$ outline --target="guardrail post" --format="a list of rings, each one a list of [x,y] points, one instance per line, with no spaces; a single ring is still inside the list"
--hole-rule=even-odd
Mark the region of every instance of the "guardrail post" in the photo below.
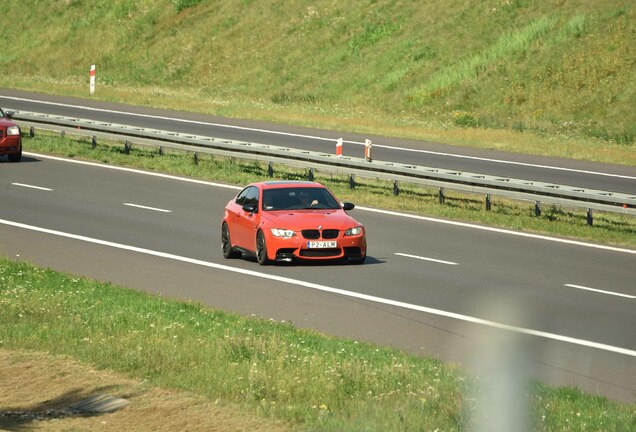
[[[393,195],[395,195],[395,196],[399,195],[400,190],[399,189],[399,185],[397,180],[395,180],[393,186]]]
[[[162,156],[164,155],[164,151],[163,146],[159,146],[159,155]]]
[[[273,167],[271,162],[268,162],[268,166],[267,173],[268,177],[272,178],[274,174]]]
[[[592,226],[593,226],[593,210],[590,208],[588,208],[587,211],[587,225]]]
[[[35,134],[35,130],[34,126],[31,126],[30,129],[29,136],[30,138],[34,138]]]
[[[95,149],[97,145],[96,136],[94,135],[92,136],[91,147],[93,149]]]
[[[194,152],[193,157],[193,161],[195,165],[198,165],[199,163],[199,159],[198,152]]]
[[[125,140],[124,143],[124,152],[127,156],[130,152],[131,147],[128,140]]]
[[[541,202],[539,201],[535,201],[534,212],[536,217],[540,217],[541,215]]]
[[[64,139],[65,137],[65,131],[63,130],[61,130],[61,138]]]
[[[485,207],[486,205],[486,211],[491,211],[491,194],[486,194]]]
[[[355,189],[355,183],[353,174],[350,174],[349,179],[349,185],[350,189]]]
[[[310,181],[314,181],[314,173],[313,168],[309,168],[308,176],[308,180]]]
[[[439,190],[439,203],[443,205],[445,200],[445,196],[444,194],[445,192],[443,187],[440,187]]]

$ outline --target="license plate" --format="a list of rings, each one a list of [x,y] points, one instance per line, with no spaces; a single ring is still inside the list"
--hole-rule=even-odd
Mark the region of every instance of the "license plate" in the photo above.
[[[306,244],[308,248],[336,248],[337,246],[337,242],[335,241],[310,241]]]

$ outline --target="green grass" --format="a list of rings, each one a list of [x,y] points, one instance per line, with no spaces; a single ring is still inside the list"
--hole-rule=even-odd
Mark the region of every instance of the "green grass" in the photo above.
[[[396,350],[322,335],[315,332],[294,328],[291,324],[250,318],[207,308],[199,304],[174,301],[0,258],[0,347],[6,349],[35,350],[67,355],[100,368],[113,370],[158,386],[191,392],[267,417],[285,421],[295,430],[346,431],[394,431],[471,430],[482,393],[477,380],[456,367]],[[636,424],[636,406],[618,404],[601,397],[590,396],[572,388],[551,388],[534,382],[526,391],[526,410],[532,431],[630,431]]]
[[[381,180],[356,178],[356,189],[350,189],[348,177],[316,173],[316,179],[333,190],[340,199],[353,202],[361,206],[367,206],[454,220],[465,221],[523,231],[576,239],[631,248],[636,248],[636,218],[612,213],[594,212],[594,225],[588,227],[585,210],[562,208],[543,204],[541,217],[534,216],[534,203],[492,198],[492,211],[485,211],[485,196],[446,191],[445,204],[439,204],[437,189],[401,183],[399,196],[392,194],[393,183]],[[92,149],[88,138],[76,140],[69,136],[63,138],[38,131],[34,139],[24,138],[23,143],[25,151],[48,153],[161,172],[232,184],[240,186],[267,178],[267,164],[200,155],[198,164],[194,163],[192,154],[181,152],[167,152],[161,157],[156,149],[136,147],[126,156],[122,143],[99,141],[96,148]],[[274,165],[275,177],[283,179],[307,179],[308,171]]]
[[[636,109],[636,51],[632,42],[636,26],[636,9],[630,0],[572,0],[567,2],[514,0],[403,2],[383,0],[293,2],[267,1],[171,0],[143,1],[123,0],[69,1],[46,2],[6,0],[14,22],[38,24],[6,27],[5,36],[12,46],[0,59],[0,86],[88,98],[88,71],[91,64],[97,64],[97,88],[94,99],[185,110],[228,116],[428,140],[539,155],[547,155],[636,166]]]

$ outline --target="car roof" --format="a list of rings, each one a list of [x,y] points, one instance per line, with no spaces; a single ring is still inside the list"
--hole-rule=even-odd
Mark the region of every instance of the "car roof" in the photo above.
[[[298,187],[321,188],[325,187],[321,184],[316,182],[308,181],[298,181],[296,180],[286,181],[280,180],[282,181],[268,181],[256,183],[252,185],[257,186],[263,189],[274,189],[281,188]]]

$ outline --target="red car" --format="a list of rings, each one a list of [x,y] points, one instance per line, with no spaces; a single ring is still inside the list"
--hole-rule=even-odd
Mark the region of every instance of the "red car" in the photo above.
[[[22,155],[22,149],[21,132],[19,126],[11,120],[11,112],[6,112],[0,109],[0,156],[4,155],[8,155],[9,161],[12,162],[20,162]]]
[[[352,203],[340,203],[328,189],[319,183],[298,181],[268,181],[248,185],[233,199],[226,205],[222,223],[221,236],[222,250],[225,258],[236,258],[245,253],[255,256],[260,266],[277,261],[310,260],[314,261],[343,259],[350,263],[361,264],[365,261],[367,245],[364,226],[346,213],[355,207]]]

